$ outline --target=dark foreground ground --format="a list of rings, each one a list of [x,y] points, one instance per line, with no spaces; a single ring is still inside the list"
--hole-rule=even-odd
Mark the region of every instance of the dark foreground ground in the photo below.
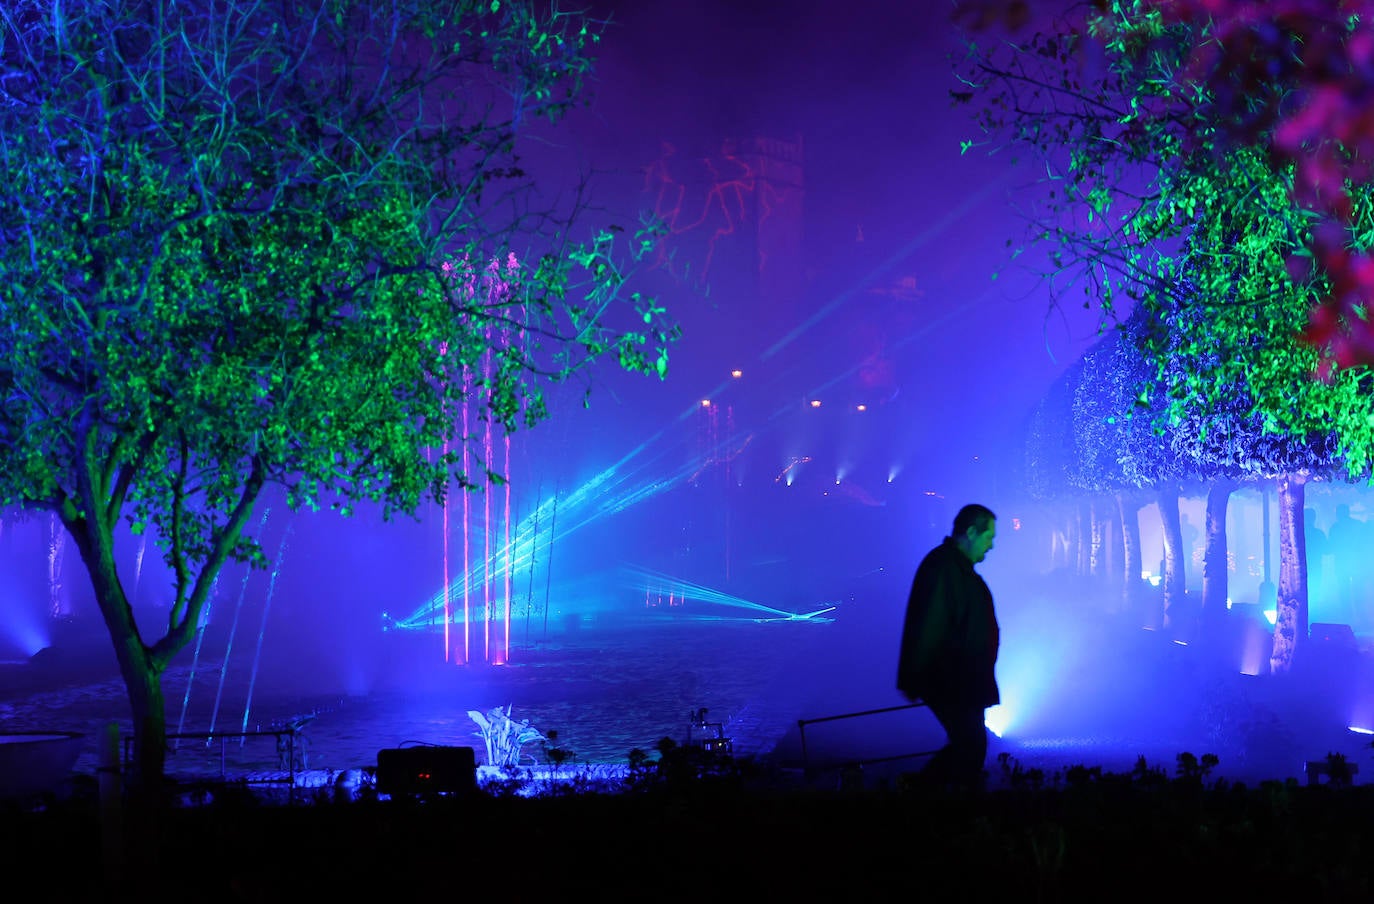
[[[594,736],[609,753],[590,762],[624,764],[626,752],[679,732],[689,706],[707,706],[722,721],[740,759],[708,762],[661,760],[615,791],[576,784],[524,796],[520,777],[469,793],[411,801],[314,785],[283,801],[226,779],[146,817],[124,807],[119,824],[103,815],[94,794],[95,773],[82,762],[73,793],[40,807],[0,806],[0,899],[67,901],[409,901],[417,899],[523,901],[993,901],[1370,901],[1374,886],[1374,800],[1368,735],[1353,734],[1352,704],[1374,698],[1374,667],[1328,661],[1299,681],[1212,673],[1187,649],[1135,630],[1120,644],[1095,635],[1018,673],[1009,655],[1005,685],[1009,696],[1035,680],[1057,694],[1037,723],[993,745],[990,789],[972,795],[911,787],[908,759],[852,771],[837,763],[927,748],[941,733],[918,711],[879,717],[812,724],[802,753],[799,721],[882,706],[892,692],[885,633],[859,620],[782,649],[758,643],[758,632],[709,629],[605,637],[556,649],[501,679],[440,685],[439,706],[405,708],[408,697],[391,695],[322,712],[310,726],[321,768],[357,771],[408,740],[471,745],[470,708],[511,703],[542,727],[556,727],[583,759]],[[0,683],[0,721],[14,729],[65,728],[96,733],[125,708],[119,683],[97,674],[76,682],[65,674],[55,688]],[[1305,764],[1333,755],[1349,758],[1353,781],[1306,785]],[[1174,758],[1185,751],[1219,755],[1220,765]],[[804,762],[823,766],[820,776],[798,776]],[[293,699],[281,713],[305,712]]]
[[[662,760],[615,793],[575,788],[521,797],[517,777],[504,786],[417,800],[362,794],[343,803],[325,792],[290,803],[268,802],[245,789],[217,788],[212,803],[172,807],[143,822],[123,811],[125,849],[112,848],[95,799],[78,795],[42,809],[8,810],[0,821],[8,890],[39,889],[46,900],[159,900],[197,901],[414,900],[415,895],[506,901],[880,901],[893,900],[1138,901],[1171,897],[1224,901],[1368,901],[1374,888],[1374,788],[1356,785],[1267,782],[1252,786],[1208,779],[1204,770],[1071,771],[1052,785],[1037,775],[1004,774],[994,789],[978,792],[920,789],[906,775],[883,787],[808,784],[757,765],[726,760],[671,769]]]

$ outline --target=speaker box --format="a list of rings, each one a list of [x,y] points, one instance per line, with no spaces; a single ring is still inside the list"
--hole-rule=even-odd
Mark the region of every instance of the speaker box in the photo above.
[[[476,765],[474,748],[465,746],[414,746],[379,750],[377,758],[376,784],[378,792],[394,796],[418,796],[436,793],[457,793],[474,791],[476,787]]]
[[[1336,623],[1311,623],[1309,627],[1309,639],[1320,646],[1342,652],[1358,653],[1358,643],[1351,625]]]

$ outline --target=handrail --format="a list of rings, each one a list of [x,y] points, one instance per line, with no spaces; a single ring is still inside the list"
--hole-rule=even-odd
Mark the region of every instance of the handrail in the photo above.
[[[229,732],[193,732],[171,733],[165,735],[165,740],[170,741],[182,739],[195,740],[208,740],[219,737],[220,743],[219,757],[221,778],[226,774],[226,759],[225,742],[226,738],[276,737],[279,751],[282,737],[287,737],[288,778],[260,779],[255,783],[262,784],[289,783],[293,789],[296,783],[295,752],[295,738],[300,733],[298,729],[286,727],[281,729]],[[126,769],[130,761],[133,736],[124,738],[124,759]]]
[[[806,725],[873,715],[921,707],[927,705],[923,700],[917,702],[807,719],[797,719],[800,738],[803,770],[805,774],[810,775],[811,771],[806,741]],[[848,761],[837,765],[841,768],[877,763],[933,754],[937,749],[916,752]]]

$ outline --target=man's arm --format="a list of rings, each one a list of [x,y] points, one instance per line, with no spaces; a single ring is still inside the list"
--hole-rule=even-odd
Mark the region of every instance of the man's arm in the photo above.
[[[917,575],[909,596],[906,623],[904,627],[898,687],[909,699],[920,695],[915,689],[928,684],[930,677],[940,672],[942,663],[948,658],[954,612],[951,603],[951,582],[944,568]]]

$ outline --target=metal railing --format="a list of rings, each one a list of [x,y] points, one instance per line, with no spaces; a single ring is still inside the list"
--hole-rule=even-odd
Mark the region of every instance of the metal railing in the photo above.
[[[301,732],[296,728],[288,726],[276,729],[233,732],[196,732],[170,733],[166,735],[169,754],[175,752],[172,742],[179,740],[202,740],[207,742],[219,739],[219,765],[220,779],[227,775],[227,755],[226,742],[230,739],[243,739],[261,737],[275,737],[279,766],[284,759],[286,767],[284,777],[261,778],[248,780],[251,784],[287,784],[293,789],[296,784],[297,770],[296,744]],[[124,739],[124,769],[131,766],[133,739],[130,735]]]
[[[807,719],[799,719],[798,723],[803,771],[808,776],[812,774],[813,769],[810,763],[806,737],[806,729],[808,725],[869,716],[923,707],[926,703],[922,702],[911,703]],[[930,755],[936,752],[938,748],[934,749],[877,757],[863,758],[828,764],[828,768],[841,769]]]

